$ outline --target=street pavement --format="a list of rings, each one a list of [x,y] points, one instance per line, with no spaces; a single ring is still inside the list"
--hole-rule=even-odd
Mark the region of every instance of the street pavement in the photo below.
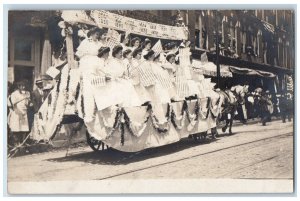
[[[145,150],[135,153],[125,153],[114,150],[105,150],[97,153],[92,151],[89,147],[81,147],[70,149],[67,157],[66,150],[59,150],[43,153],[17,157],[8,160],[8,182],[12,184],[20,182],[83,181],[109,181],[138,180],[147,179],[151,180],[160,179],[196,179],[258,179],[287,180],[292,182],[293,178],[293,150],[294,145],[293,122],[283,123],[277,119],[263,126],[259,123],[254,123],[247,125],[238,125],[233,128],[233,135],[223,134],[219,128],[220,137],[215,140],[208,139],[204,142],[200,143],[189,138],[183,139],[176,143],[160,147]]]

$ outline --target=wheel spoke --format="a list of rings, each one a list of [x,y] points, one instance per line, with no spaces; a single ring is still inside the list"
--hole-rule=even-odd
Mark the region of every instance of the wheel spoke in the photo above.
[[[98,144],[97,150],[99,150],[101,143],[100,141]]]

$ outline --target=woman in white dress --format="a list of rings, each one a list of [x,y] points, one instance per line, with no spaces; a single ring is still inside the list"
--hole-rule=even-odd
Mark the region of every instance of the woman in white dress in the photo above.
[[[129,75],[131,74],[130,72],[132,69],[132,51],[129,49],[125,49],[127,50],[123,51],[123,63],[125,67],[125,76],[128,78],[132,77]]]
[[[84,104],[88,106],[84,108],[84,114],[78,114],[83,117],[86,122],[91,122],[94,118],[94,114],[96,109],[95,106],[95,102],[92,89],[91,91],[91,81],[92,77],[96,75],[96,69],[99,64],[99,60],[98,53],[99,55],[99,50],[104,44],[99,40],[102,35],[102,31],[97,27],[92,27],[87,34],[88,38],[84,39],[80,44],[75,54],[79,59],[79,75],[82,79],[82,92]],[[79,102],[81,104],[81,97]]]
[[[134,37],[131,41],[131,50],[134,51],[135,49],[140,47],[141,43],[141,39],[138,37]]]
[[[169,91],[173,86],[173,84],[171,80],[167,71],[163,69],[160,60],[159,62],[160,54],[158,54],[154,56],[154,57],[152,65],[152,70],[156,78],[155,89],[156,100],[161,103],[170,103],[171,101],[171,97],[169,93]]]
[[[21,81],[17,85],[18,89],[13,92],[8,98],[9,113],[8,118],[8,124],[13,136],[11,137],[14,139],[14,143],[18,144],[24,141],[27,133],[29,132],[29,125],[27,113],[28,107],[33,105],[30,101],[30,94],[29,92],[25,90],[25,83]]]
[[[77,49],[77,51],[75,54],[79,59],[79,69],[81,73],[87,73],[91,71],[89,70],[93,70],[93,66],[95,66],[95,61],[97,61],[98,50],[103,46],[103,42],[99,40],[101,36],[101,31],[98,27],[94,27],[87,33],[88,38],[87,38],[82,41]]]
[[[174,80],[177,68],[175,63],[175,59],[176,55],[171,53],[172,54],[167,54],[166,59],[167,62],[163,64],[163,68],[168,71],[169,75],[172,80]]]
[[[168,72],[171,82],[172,80],[173,86],[173,87],[168,90],[171,98],[172,99],[176,101],[180,100],[184,100],[179,98],[177,94],[177,87],[175,83],[175,80],[177,67],[175,63],[175,59],[176,55],[172,53],[166,56],[166,60],[167,62],[162,65],[162,68],[166,71]]]
[[[94,65],[94,70],[95,74],[91,77],[91,84],[90,88],[87,88],[87,90],[92,91],[96,104],[98,112],[99,111],[100,111],[111,106],[121,104],[123,103],[123,98],[122,96],[118,97],[114,91],[116,90],[115,77],[114,78],[112,72],[108,70],[111,67],[109,66],[111,62],[109,58],[110,48],[108,47],[100,47],[98,55],[98,59],[95,66]]]
[[[139,70],[138,68],[140,79],[141,79],[141,83],[145,88],[147,92],[148,92],[150,96],[151,102],[155,104],[158,103],[165,103],[170,101],[168,100],[162,99],[162,95],[160,94],[161,90],[160,91],[161,87],[159,87],[157,78],[154,72],[153,73],[153,69],[155,69],[158,67],[152,67],[154,66],[154,62],[153,61],[155,57],[155,54],[153,50],[150,50],[144,57],[145,61],[141,64]]]
[[[140,48],[136,48],[132,53],[131,69],[129,71],[129,77],[142,103],[143,104],[144,104],[150,101],[151,99],[149,94],[145,87],[142,85],[140,77],[138,68],[140,68],[140,66],[143,62],[141,59],[142,49]]]
[[[143,60],[144,55],[145,55],[150,51],[152,46],[151,41],[150,39],[146,38],[143,44],[142,58]]]
[[[128,49],[130,49],[129,44],[129,35],[127,35],[123,33],[122,35],[121,33],[121,37],[120,44],[123,48],[123,52],[124,51]]]
[[[187,83],[188,89],[188,90],[185,95],[187,97],[194,97],[200,93],[196,82],[193,80],[192,79],[192,74],[191,70],[192,70],[190,57],[191,55],[190,49],[189,46],[190,42],[188,40],[185,44],[185,46],[182,44],[179,48],[179,64],[177,70],[177,76],[179,76]]]
[[[108,63],[105,67],[105,72],[110,75],[112,79],[111,82],[111,90],[112,97],[116,98],[118,100],[122,101],[121,106],[127,107],[138,106],[142,104],[142,103],[131,82],[126,75],[127,70],[123,62],[122,57],[122,51],[123,49],[121,45],[118,45],[113,48],[112,54],[113,58],[110,59]]]

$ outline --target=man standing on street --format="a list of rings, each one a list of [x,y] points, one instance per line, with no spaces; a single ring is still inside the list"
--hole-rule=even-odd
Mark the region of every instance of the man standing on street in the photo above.
[[[37,79],[35,83],[36,83],[37,88],[33,91],[32,96],[32,101],[34,109],[34,113],[36,114],[41,106],[44,100],[45,95],[44,97],[43,85],[43,81],[41,79]]]
[[[266,126],[266,122],[267,122],[270,116],[270,105],[272,104],[270,99],[269,98],[267,93],[263,91],[262,90],[261,96],[260,96],[258,101],[260,109],[260,113],[262,125],[265,126]]]

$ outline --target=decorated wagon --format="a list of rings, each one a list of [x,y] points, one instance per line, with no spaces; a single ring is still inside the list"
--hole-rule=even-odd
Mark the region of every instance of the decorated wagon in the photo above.
[[[206,137],[207,131],[216,127],[216,123],[219,110],[218,97],[212,91],[214,84],[208,79],[204,79],[201,70],[192,66],[189,59],[189,51],[179,51],[179,58],[181,55],[180,65],[186,64],[191,72],[192,79],[196,82],[201,80],[205,94],[201,97],[197,96],[192,99],[186,99],[167,102],[169,103],[149,103],[145,105],[126,107],[128,106],[112,105],[109,107],[99,109],[97,101],[105,96],[102,89],[107,81],[105,77],[96,75],[85,79],[82,72],[78,67],[78,62],[74,60],[74,53],[72,37],[73,31],[72,27],[80,25],[88,25],[109,28],[110,36],[110,40],[107,45],[112,47],[119,42],[110,30],[116,30],[149,37],[161,39],[176,40],[186,40],[188,33],[185,27],[176,27],[151,23],[130,18],[111,13],[107,11],[95,11],[90,12],[82,11],[66,11],[62,12],[62,17],[64,21],[60,23],[65,40],[67,55],[67,61],[62,64],[60,69],[53,67],[49,71],[59,71],[56,84],[41,107],[38,113],[35,117],[34,129],[32,133],[32,137],[37,140],[45,139],[50,140],[54,138],[58,130],[61,128],[62,124],[79,122],[77,126],[74,130],[78,129],[81,125],[85,125],[87,141],[91,148],[96,151],[100,149],[102,144],[124,152],[134,152],[153,147],[156,147],[176,142],[191,135],[196,140],[200,140]],[[92,114],[87,115],[87,111],[92,109]],[[87,91],[93,96],[86,97]],[[118,93],[114,96],[118,99]],[[183,56],[187,56],[185,60]]]

